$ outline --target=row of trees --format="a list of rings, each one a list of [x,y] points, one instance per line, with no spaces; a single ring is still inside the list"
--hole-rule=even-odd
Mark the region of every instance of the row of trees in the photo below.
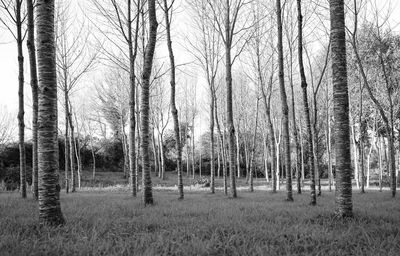
[[[22,197],[26,197],[26,166],[24,145],[23,60],[22,54],[23,26],[27,21],[28,43],[32,92],[33,192],[39,202],[41,221],[58,224],[63,222],[59,201],[57,137],[58,122],[57,87],[62,94],[65,118],[63,131],[65,142],[65,187],[67,192],[76,190],[75,174],[77,168],[78,184],[82,169],[79,138],[88,137],[93,157],[93,176],[96,168],[94,146],[96,137],[112,136],[120,140],[124,158],[123,168],[135,197],[139,188],[139,169],[142,174],[143,200],[145,204],[153,204],[150,170],[153,165],[161,177],[165,171],[165,145],[171,146],[172,157],[176,163],[179,198],[183,199],[183,161],[185,156],[187,172],[191,163],[194,176],[195,136],[196,118],[199,111],[198,97],[206,104],[209,122],[206,143],[210,161],[210,191],[215,194],[215,177],[222,169],[225,193],[237,198],[236,179],[243,174],[241,168],[244,164],[251,192],[256,168],[261,164],[267,179],[271,178],[273,193],[280,187],[280,179],[285,179],[287,201],[293,201],[292,176],[296,177],[296,189],[299,194],[307,174],[310,179],[311,205],[315,205],[317,195],[321,195],[322,162],[325,158],[330,189],[335,175],[339,216],[352,216],[351,186],[352,174],[350,143],[354,145],[353,157],[357,184],[364,188],[364,153],[368,150],[368,171],[373,150],[378,152],[381,185],[386,142],[392,195],[396,193],[396,153],[395,142],[399,113],[396,95],[400,91],[397,81],[397,57],[398,37],[376,13],[374,22],[363,20],[359,29],[360,16],[372,13],[367,2],[354,0],[349,6],[348,23],[344,22],[344,4],[342,0],[330,1],[329,6],[313,3],[302,6],[301,1],[278,1],[272,6],[261,1],[229,0],[217,2],[207,0],[182,2],[190,18],[189,27],[195,32],[186,36],[183,45],[195,60],[182,71],[175,58],[176,45],[171,43],[180,36],[174,32],[177,2],[164,0],[158,4],[151,0],[118,2],[113,0],[101,4],[95,1],[78,6],[89,13],[78,29],[72,23],[78,19],[73,13],[80,13],[77,6],[57,2],[56,10],[54,1],[26,2],[27,16],[25,20],[22,8],[24,0],[14,1],[0,1],[10,20],[1,19],[13,34],[18,44],[20,98],[19,113],[20,169]],[[70,99],[86,76],[101,66],[105,66],[101,80],[95,80],[94,92],[80,104]],[[191,84],[193,79],[182,86],[182,76],[191,68],[202,73],[194,84],[205,84],[203,91]],[[168,57],[165,66],[155,55],[157,43],[160,47],[163,38]],[[171,117],[174,136],[165,136]],[[165,80],[169,82],[169,100],[167,94]],[[313,27],[307,25],[318,21],[319,26]],[[36,7],[36,25],[33,13]],[[156,17],[163,14],[163,21]],[[384,89],[385,95],[377,94]],[[158,22],[162,24],[160,33]]]

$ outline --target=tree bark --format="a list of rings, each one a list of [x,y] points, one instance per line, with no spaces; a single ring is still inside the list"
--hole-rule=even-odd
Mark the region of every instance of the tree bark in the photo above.
[[[283,121],[283,139],[284,155],[284,159],[286,178],[286,186],[287,194],[286,201],[293,201],[292,188],[291,158],[290,149],[289,124],[289,112],[285,87],[284,82],[284,72],[283,53],[282,30],[282,18],[281,1],[277,0],[276,3],[277,12],[276,13],[277,17],[278,39],[278,56],[279,76],[279,80],[281,100]]]
[[[70,149],[69,128],[69,123],[68,114],[69,116],[68,94],[67,87],[64,87],[64,93],[65,113],[65,135],[64,139],[65,149],[64,154],[65,168],[65,185],[66,193],[69,193],[69,187],[70,183],[69,178],[69,174],[71,170],[70,157]]]
[[[210,189],[211,193],[215,194],[215,153],[214,146],[215,148],[214,133],[214,110],[215,106],[214,101],[214,85],[212,85],[211,88],[211,93],[210,114],[210,122],[209,126],[210,132],[210,163],[211,167],[210,180]],[[218,171],[219,169],[219,162],[218,164]]]
[[[17,0],[15,7],[16,7],[15,11],[16,17],[15,21],[17,28],[17,39],[18,61],[18,82],[19,80],[18,94],[19,110],[18,115],[19,147],[20,181],[20,191],[22,198],[27,198],[26,185],[26,163],[25,142],[25,138],[24,107],[24,61],[22,45],[23,43],[22,28],[21,7],[22,1]]]
[[[158,24],[157,22],[156,15],[155,0],[148,0],[149,34],[148,33],[149,38],[147,46],[146,46],[144,63],[142,77],[141,107],[141,145],[142,153],[143,197],[143,201],[145,205],[153,204],[153,200],[152,185],[150,173],[149,136],[149,107],[150,109],[149,100],[150,78],[152,70],[153,60],[156,42],[157,32],[157,28]]]
[[[347,77],[346,44],[344,2],[343,0],[330,0],[331,40],[331,50],[333,85],[334,113],[335,122],[334,133],[335,140],[336,168],[337,189],[336,194],[337,215],[341,217],[353,217],[352,195],[351,174],[350,135],[349,118],[349,103]]]
[[[37,144],[38,136],[37,130],[38,114],[38,83],[37,76],[36,53],[35,40],[34,17],[34,8],[32,0],[27,0],[27,7],[28,35],[27,46],[29,55],[30,71],[31,80],[32,98],[32,109],[33,107],[32,115],[32,186],[33,196],[35,200],[38,200],[38,151],[37,153],[38,148]]]
[[[61,211],[58,178],[58,160],[57,99],[56,55],[55,50],[54,15],[54,1],[37,0],[37,46],[38,68],[38,81],[39,95],[38,102],[39,106],[38,119],[38,155],[39,177],[39,220],[41,224],[56,226],[62,225],[65,221]]]
[[[264,86],[261,86],[263,99],[264,99],[264,108],[268,125],[269,131],[268,135],[270,143],[271,153],[271,168],[272,188],[272,193],[276,193],[277,184],[276,173],[276,168],[277,170],[275,159],[277,159],[277,157],[275,135],[273,124],[271,116],[270,104],[272,93],[272,86],[273,76],[271,75],[269,83],[269,93],[268,98],[265,91]]]
[[[258,118],[259,102],[259,98],[257,98],[256,106],[255,123],[253,138],[252,149],[251,147],[250,165],[250,170],[249,174],[250,182],[250,192],[253,192],[254,190],[253,182],[254,170],[254,157],[256,145],[257,134]]]
[[[303,55],[302,24],[302,19],[303,19],[301,11],[301,0],[297,0],[298,16],[298,29],[299,33],[298,37],[298,47],[299,61],[299,65],[301,80],[301,85],[303,98],[305,118],[307,129],[307,133],[309,140],[312,140],[312,131],[310,115],[307,92],[307,83],[305,74],[304,69]],[[311,198],[310,205],[316,205],[316,198],[315,177],[315,173],[314,158],[313,154],[314,150],[312,141],[308,141],[308,146],[309,154],[308,159],[310,175],[310,182]]]
[[[68,122],[70,126],[70,130],[71,130],[69,141],[70,143],[69,148],[70,146],[70,155],[69,155],[71,167],[71,192],[76,192],[76,179],[75,156],[75,146],[74,128],[71,117],[71,111],[68,111]]]
[[[215,119],[219,136],[220,140],[220,148],[222,160],[223,176],[224,194],[227,195],[227,166],[226,159],[225,142],[224,135],[222,132],[219,121],[218,112],[217,98],[215,97],[214,96],[215,106]]]
[[[180,139],[180,130],[178,116],[178,111],[176,107],[175,98],[175,89],[176,85],[175,72],[175,60],[173,51],[172,47],[170,22],[169,17],[170,13],[169,11],[173,6],[173,1],[169,7],[166,0],[164,0],[164,12],[166,29],[167,39],[167,45],[169,54],[170,64],[170,74],[171,96],[171,112],[173,117],[175,137],[175,147],[177,151],[177,163],[178,185],[179,199],[183,199],[184,197],[183,185],[182,170],[182,149]],[[213,166],[212,171],[213,173]]]
[[[230,11],[230,0],[226,0],[225,26],[225,53],[226,83],[226,105],[227,121],[226,121],[228,133],[228,139],[229,157],[228,161],[229,165],[230,185],[230,194],[232,198],[237,198],[236,181],[236,170],[235,172],[236,167],[235,158],[236,154],[235,135],[235,130],[233,120],[232,90],[232,63],[231,56],[232,40],[233,36],[231,32],[231,28],[230,19],[231,18]]]
[[[132,191],[132,196],[135,197],[137,196],[137,181],[136,162],[135,127],[136,129],[135,109],[135,105],[136,101],[135,94],[136,87],[135,78],[136,78],[135,71],[135,62],[137,54],[138,38],[140,6],[141,2],[140,0],[137,3],[137,10],[136,21],[135,36],[133,39],[132,30],[132,19],[131,15],[132,9],[132,0],[128,0],[128,11],[127,20],[128,36],[127,40],[129,52],[129,113],[129,177],[129,181]]]

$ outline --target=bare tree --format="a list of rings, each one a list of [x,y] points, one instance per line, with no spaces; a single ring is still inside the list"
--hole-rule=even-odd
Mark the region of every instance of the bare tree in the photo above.
[[[157,33],[157,27],[158,25],[156,17],[156,13],[155,0],[148,0],[148,6],[149,30],[148,38],[149,38],[145,53],[144,63],[142,75],[141,109],[141,138],[142,160],[142,164],[143,172],[142,170],[143,180],[143,200],[145,205],[149,204],[153,204],[152,186],[150,173],[149,136],[149,92],[151,72],[152,72],[153,58],[155,49]]]
[[[375,105],[384,123],[388,139],[389,167],[391,175],[391,187],[392,197],[395,197],[396,191],[396,173],[394,139],[394,98],[393,81],[389,74],[391,67],[385,63],[385,51],[382,46],[384,43],[384,36],[381,30],[387,20],[386,16],[383,22],[379,22],[379,15],[375,7],[374,20],[370,36],[376,40],[379,46],[374,49],[375,53],[378,57],[380,72],[383,77],[384,91],[385,99],[379,100],[377,96],[381,93],[374,93],[374,91],[367,76],[365,68],[359,52],[357,36],[358,36],[358,18],[362,4],[362,2],[359,6],[357,0],[353,0],[353,4],[354,26],[352,31],[349,29],[347,30],[350,35],[351,40],[350,41],[362,79],[363,85],[366,88],[371,100]],[[388,110],[386,112],[383,104],[388,101]]]
[[[54,1],[38,0],[37,5],[37,45],[39,101],[38,124],[38,155],[39,177],[39,219],[40,223],[52,226],[58,226],[66,223],[61,210],[60,199],[60,187],[58,181],[58,157],[57,100],[57,72],[56,61],[55,24],[54,20],[55,14]]]
[[[18,116],[19,138],[20,184],[20,190],[22,198],[26,198],[27,195],[26,190],[26,162],[25,143],[24,102],[24,67],[23,44],[25,38],[26,32],[23,31],[23,26],[26,17],[22,10],[23,0],[0,0],[0,6],[1,14],[0,21],[9,31],[17,43],[18,63],[18,110],[19,108]]]
[[[215,154],[214,150],[215,146],[214,136],[215,116],[215,96],[216,86],[215,86],[220,60],[221,62],[220,49],[221,45],[219,36],[214,28],[215,26],[215,19],[210,20],[207,14],[210,9],[205,0],[200,1],[192,1],[190,7],[193,9],[195,26],[199,33],[196,33],[193,40],[187,40],[190,44],[193,56],[196,58],[197,62],[205,73],[210,96],[209,115],[210,147],[211,183],[210,185],[211,193],[215,193]]]
[[[232,94],[232,67],[236,59],[243,50],[247,40],[242,41],[247,37],[247,32],[250,21],[248,20],[251,16],[245,16],[243,12],[245,6],[249,4],[252,1],[240,0],[236,0],[232,1],[228,0],[216,3],[210,0],[207,1],[210,7],[213,18],[216,24],[215,28],[220,35],[225,47],[225,64],[226,86],[226,104],[228,137],[229,155],[230,188],[231,196],[236,199],[237,195],[235,174],[236,174],[235,160],[237,147],[235,144],[235,131],[233,119]],[[237,48],[236,54],[232,54],[232,49],[236,46]],[[244,21],[240,19],[244,17]]]
[[[278,75],[280,87],[281,102],[283,119],[283,132],[285,164],[286,175],[287,201],[293,201],[292,188],[291,158],[290,153],[290,148],[289,125],[289,112],[285,87],[284,82],[283,44],[282,39],[282,11],[281,0],[276,0],[276,8],[278,35],[278,59],[279,75]]]
[[[352,204],[351,165],[350,148],[349,119],[348,111],[349,107],[347,76],[347,68],[346,53],[344,4],[343,0],[330,0],[330,7],[331,32],[332,66],[333,87],[334,101],[334,108],[335,126],[334,130],[336,161],[336,166],[337,188],[336,193],[337,215],[341,217],[353,217]]]
[[[68,173],[71,172],[71,191],[75,192],[76,188],[75,177],[75,165],[74,163],[76,158],[75,153],[75,138],[73,121],[72,116],[72,108],[70,98],[83,76],[93,69],[97,57],[97,53],[90,53],[88,47],[90,34],[87,30],[87,27],[83,22],[79,28],[74,27],[74,22],[76,22],[76,17],[71,19],[70,2],[65,2],[58,5],[56,20],[57,22],[56,32],[57,54],[58,82],[59,88],[63,91],[64,97],[65,123],[65,169],[66,191],[69,192],[69,182]],[[81,172],[80,165],[78,161],[78,177]]]
[[[38,197],[38,163],[37,156],[38,158],[37,147],[37,142],[38,136],[37,132],[38,112],[38,83],[37,76],[36,53],[35,40],[34,17],[34,6],[32,0],[27,0],[27,11],[28,33],[27,45],[29,56],[30,74],[31,78],[32,100],[32,186],[33,196],[37,201]]]
[[[172,46],[171,33],[171,26],[173,14],[173,7],[175,0],[171,1],[169,6],[167,0],[163,0],[163,8],[165,19],[166,30],[167,36],[167,45],[169,54],[170,64],[170,69],[171,75],[170,73],[171,96],[171,111],[173,119],[174,124],[175,140],[175,147],[177,151],[177,164],[178,180],[179,200],[184,198],[183,186],[182,171],[182,151],[180,139],[180,130],[179,123],[178,112],[175,101],[176,95],[175,97],[176,91],[176,80],[175,59]]]

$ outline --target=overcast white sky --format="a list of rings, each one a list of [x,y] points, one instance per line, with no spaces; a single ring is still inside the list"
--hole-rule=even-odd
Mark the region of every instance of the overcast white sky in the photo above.
[[[15,43],[7,30],[0,28],[0,105],[5,106],[10,111],[16,113],[18,105],[18,88],[17,51]],[[29,73],[27,72],[28,66],[28,58],[26,50],[26,42],[24,42],[25,70],[25,101],[26,111],[28,114],[31,105],[30,94],[31,94],[29,82]],[[393,19],[392,24],[400,23],[400,0],[394,0],[392,8],[393,9],[392,18]],[[387,3],[390,0],[377,0],[379,4]],[[400,27],[395,27],[398,32]],[[179,64],[179,53],[177,57]],[[160,20],[162,17],[158,17]]]

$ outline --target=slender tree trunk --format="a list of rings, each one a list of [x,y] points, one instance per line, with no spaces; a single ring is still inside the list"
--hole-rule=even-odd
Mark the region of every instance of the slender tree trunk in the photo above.
[[[137,11],[136,22],[135,37],[133,40],[132,31],[132,20],[131,15],[132,9],[131,7],[132,1],[128,0],[128,10],[127,20],[128,36],[127,40],[129,52],[129,81],[130,85],[129,90],[129,177],[129,181],[132,191],[132,196],[135,197],[137,196],[137,183],[136,160],[135,135],[136,120],[135,117],[135,92],[136,88],[135,77],[135,62],[137,54],[138,38],[140,6],[141,5],[140,0],[137,3]]]
[[[275,159],[277,159],[276,144],[275,138],[275,134],[272,120],[271,115],[270,103],[272,94],[272,83],[273,79],[272,75],[271,75],[269,83],[270,88],[270,92],[268,98],[265,91],[264,86],[261,87],[262,91],[262,95],[264,100],[264,108],[268,125],[269,134],[268,135],[270,143],[271,153],[271,168],[272,188],[272,193],[276,193],[277,184],[276,173],[276,164]]]
[[[321,188],[320,174],[319,157],[319,134],[318,136],[319,131],[317,127],[317,102],[315,97],[314,100],[314,115],[313,130],[312,128],[313,133],[313,137],[312,141],[314,144],[314,153],[313,151],[315,164],[314,166],[315,168],[315,177],[317,184],[317,196],[321,196],[322,193]]]
[[[56,226],[62,225],[65,221],[61,211],[58,178],[58,160],[57,99],[57,83],[54,23],[54,1],[37,0],[37,46],[38,68],[38,87],[39,91],[38,106],[38,155],[39,177],[39,220],[41,224]]]
[[[161,178],[162,177],[163,161],[161,149],[161,143],[159,134],[158,133],[157,139],[158,151],[158,155],[160,163],[158,170],[158,178]]]
[[[82,173],[81,166],[80,154],[79,137],[79,132],[78,135],[77,139],[76,139],[74,144],[75,150],[75,155],[77,163],[77,175],[78,187],[80,190],[81,186],[81,177]]]
[[[209,126],[210,132],[210,189],[211,193],[215,193],[215,153],[214,149],[215,145],[214,136],[214,110],[215,106],[214,101],[214,85],[211,85],[211,93],[210,114],[210,122]],[[218,170],[219,168],[219,162],[218,164]]]
[[[301,184],[302,188],[304,186],[305,176],[304,159],[304,153],[303,140],[303,136],[301,126],[301,120],[300,123],[300,138],[301,154]]]
[[[221,149],[220,144],[217,139],[217,161],[218,165],[217,170],[217,177],[220,178],[221,166],[221,156],[220,158],[221,152],[220,153]]]
[[[351,126],[352,136],[353,145],[354,159],[354,177],[356,181],[357,190],[358,189],[360,188],[359,179],[358,162],[358,156],[357,143],[356,138],[354,125]]]
[[[289,112],[285,87],[284,82],[284,73],[283,52],[282,31],[282,27],[281,0],[276,0],[277,10],[277,16],[278,38],[278,53],[279,75],[279,79],[281,100],[283,120],[283,135],[284,157],[284,162],[285,166],[286,176],[287,201],[293,201],[292,188],[291,158],[290,149],[289,124]]]
[[[18,61],[18,82],[19,80],[18,94],[19,110],[18,115],[19,147],[20,181],[20,191],[22,198],[27,198],[26,185],[26,164],[25,141],[24,106],[24,68],[23,45],[22,26],[21,11],[21,7],[22,1],[16,1],[16,8],[15,10],[16,18],[15,22],[17,26],[17,39]]]
[[[154,172],[157,173],[159,164],[158,150],[156,145],[156,141],[154,133],[154,130],[152,130],[152,144],[153,148],[154,162]]]
[[[382,191],[382,181],[383,171],[382,150],[383,150],[382,147],[382,142],[379,136],[378,140],[379,145],[378,149],[379,161],[379,189],[381,193]]]
[[[136,178],[136,191],[139,191],[139,184],[140,158],[141,154],[140,153],[141,145],[140,126],[140,104],[135,104],[136,110],[136,137],[135,135],[136,142],[136,146],[135,165],[135,174],[134,174]],[[135,92],[136,99],[135,103],[139,103],[139,87],[136,83],[136,94]],[[154,128],[152,128],[152,136],[154,136]]]
[[[237,126],[236,140],[237,150],[236,154],[237,170],[237,175],[238,179],[241,178],[241,174],[240,159],[240,151],[239,136],[239,132],[240,134],[239,129],[239,123]]]
[[[331,193],[332,189],[333,173],[332,168],[331,149],[331,130],[330,117],[329,98],[328,89],[328,85],[327,83],[326,92],[326,112],[327,110],[326,119],[326,125],[327,123],[326,130],[326,146],[327,150],[328,166],[328,182],[329,190]]]
[[[236,173],[235,169],[236,165],[235,160],[236,153],[235,136],[235,131],[233,119],[232,89],[232,62],[231,57],[232,39],[230,19],[231,18],[230,9],[230,0],[226,0],[226,7],[227,5],[225,16],[225,53],[226,83],[226,106],[227,120],[226,125],[228,133],[228,139],[229,157],[228,161],[229,165],[230,185],[230,193],[231,197],[235,198],[237,197],[236,182]]]
[[[90,143],[92,159],[93,163],[92,164],[92,178],[93,182],[95,181],[96,167],[96,160],[94,148],[93,141],[93,137],[91,133],[89,133],[90,135]]]
[[[222,160],[223,176],[224,193],[226,196],[228,192],[227,189],[227,171],[226,154],[225,147],[226,149],[224,135],[222,132],[219,121],[218,112],[217,98],[215,97],[214,96],[215,110],[215,119],[219,136],[220,140],[220,148]]]
[[[192,170],[192,179],[195,179],[195,149],[194,132],[194,117],[193,115],[192,124],[192,129],[191,146],[191,154]]]
[[[370,182],[370,162],[373,146],[371,145],[368,152],[367,159],[367,170],[366,183],[366,187],[369,188]]]
[[[183,186],[182,171],[182,150],[180,140],[180,133],[178,115],[178,111],[176,107],[175,98],[175,89],[176,85],[175,76],[175,60],[172,47],[171,34],[169,15],[169,10],[173,8],[173,0],[169,7],[166,0],[164,0],[164,9],[167,39],[167,43],[169,55],[170,63],[170,74],[171,96],[171,111],[173,118],[174,123],[175,141],[175,147],[177,151],[177,164],[178,182],[179,200],[184,198]]]
[[[76,178],[75,171],[76,173],[75,166],[75,146],[74,148],[75,141],[74,132],[74,128],[70,115],[71,115],[69,110],[68,115],[68,122],[70,126],[70,129],[71,131],[69,140],[70,144],[70,155],[69,155],[71,167],[71,192],[76,192]]]
[[[300,174],[301,164],[301,155],[297,128],[296,121],[296,117],[295,96],[294,92],[293,75],[293,67],[292,69],[293,63],[292,48],[290,46],[290,78],[291,98],[292,117],[293,129],[293,136],[295,140],[296,152],[296,158],[295,165],[296,173],[295,171],[296,177],[297,193],[301,195],[301,178]]]
[[[360,82],[360,102],[359,109],[360,107],[359,120],[360,135],[359,142],[359,151],[360,161],[361,181],[361,193],[365,193],[365,182],[364,163],[364,132],[362,116],[363,114],[363,91],[364,87],[363,87]]]
[[[254,190],[253,182],[254,170],[254,156],[256,145],[257,134],[258,118],[259,102],[259,98],[257,98],[256,109],[255,120],[255,124],[253,137],[253,141],[251,150],[250,163],[250,171],[249,175],[250,181],[250,192],[253,192]]]
[[[201,180],[202,178],[202,152],[200,147],[199,163],[199,176]]]
[[[158,23],[157,22],[156,15],[155,0],[148,0],[149,33],[149,38],[147,46],[146,46],[144,63],[142,77],[141,114],[141,135],[142,139],[141,144],[142,153],[143,197],[143,201],[145,205],[153,204],[153,200],[152,185],[150,173],[149,136],[149,98],[150,79],[156,42],[157,30]]]
[[[248,145],[246,137],[242,140],[244,140],[244,148],[245,162],[246,178],[246,184],[248,183],[249,179],[250,160],[250,156],[249,152]]]
[[[334,135],[335,139],[336,169],[337,188],[336,195],[337,215],[343,217],[349,217],[353,216],[352,196],[351,173],[350,137],[349,116],[349,102],[347,78],[346,43],[344,4],[343,0],[330,0],[331,40],[331,50],[333,85],[334,113],[335,122]]]
[[[65,183],[66,193],[69,193],[69,183],[70,185],[69,178],[69,173],[71,172],[70,157],[70,148],[69,129],[69,124],[68,117],[69,113],[68,96],[68,92],[66,87],[64,87],[65,115],[65,139],[64,137],[65,149],[64,155],[65,163]]]
[[[27,7],[28,35],[27,46],[29,55],[30,71],[31,80],[32,98],[32,109],[33,107],[32,115],[32,186],[33,196],[35,200],[38,200],[38,151],[37,153],[38,148],[37,144],[38,136],[37,130],[38,114],[38,83],[37,76],[36,53],[35,40],[34,17],[34,8],[32,0],[27,0]]]
[[[163,136],[162,132],[159,136],[159,144],[161,159],[161,175],[160,177],[163,181],[165,178],[165,164],[166,166],[165,159],[164,145],[163,140]]]
[[[303,97],[305,117],[306,121],[307,133],[309,140],[312,140],[312,130],[310,117],[310,113],[308,101],[307,90],[307,83],[305,74],[304,70],[303,55],[302,25],[303,23],[302,21],[303,19],[301,11],[301,0],[297,0],[298,16],[298,29],[299,33],[298,44],[299,66],[300,71],[302,92]],[[310,205],[316,205],[316,199],[315,178],[315,174],[314,157],[312,152],[314,152],[313,143],[310,141],[308,141],[308,148],[309,154],[308,159],[310,174],[310,182],[311,198]]]

